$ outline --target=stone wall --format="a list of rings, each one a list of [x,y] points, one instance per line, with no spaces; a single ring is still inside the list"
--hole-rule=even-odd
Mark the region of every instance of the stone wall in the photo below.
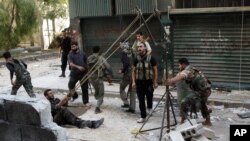
[[[22,96],[0,95],[0,140],[3,141],[67,141],[65,130],[57,125],[57,124],[53,122],[51,114],[51,108],[49,102],[45,100],[35,98],[31,98]]]

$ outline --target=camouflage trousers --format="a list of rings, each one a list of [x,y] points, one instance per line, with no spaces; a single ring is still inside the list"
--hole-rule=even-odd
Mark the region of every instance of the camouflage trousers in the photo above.
[[[132,110],[135,110],[136,106],[136,90],[132,88],[132,81],[130,76],[128,75],[124,75],[122,81],[120,83],[120,94],[121,100],[122,100],[124,104],[129,104],[130,106],[128,107]],[[127,86],[129,86],[128,91],[128,94],[126,93],[125,90]],[[129,93],[129,98],[130,102],[128,102],[128,96]]]
[[[205,118],[206,118],[210,116],[210,114],[207,106],[207,102],[208,98],[211,94],[211,90],[209,89],[202,92],[196,93],[188,95],[188,96],[181,101],[181,106],[180,111],[181,109],[181,115],[182,117],[186,117],[188,114],[189,109],[191,108],[195,108],[200,109],[201,113],[204,119]]]
[[[79,121],[86,124],[85,125],[85,126],[89,126],[87,125],[91,122],[88,120],[82,120],[77,117],[70,111],[66,108],[59,108],[61,109],[57,109],[56,114],[53,118],[53,121],[59,125],[64,125],[66,124],[71,125],[78,126],[79,122]]]
[[[103,78],[101,77],[96,76],[98,75],[94,75],[90,77],[90,82],[92,86],[93,86],[95,91],[94,95],[96,100],[97,100],[97,107],[100,107],[102,105],[104,97],[104,85]]]
[[[12,88],[11,95],[16,95],[19,88],[23,85],[23,86],[30,97],[36,97],[33,91],[33,87],[31,82],[31,78],[30,75],[28,75],[22,78],[17,78],[15,83]]]

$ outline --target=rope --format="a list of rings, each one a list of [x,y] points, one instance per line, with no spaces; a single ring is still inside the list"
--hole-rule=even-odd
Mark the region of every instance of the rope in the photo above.
[[[80,82],[80,84],[79,85],[75,87],[75,89],[79,88],[81,85],[82,84],[88,80],[94,72],[98,70],[100,68],[98,67],[94,68],[95,66],[100,65],[100,66],[114,54],[120,47],[119,45],[116,49],[113,49],[115,50],[111,52],[109,56],[105,57],[104,56],[104,61],[100,63],[102,64],[97,63],[96,62],[90,71],[89,72],[91,73],[88,73],[84,76]],[[131,35],[127,37],[123,42],[124,43],[128,41],[128,39],[130,39],[140,28],[144,26],[144,24],[141,24],[135,31],[130,34]],[[120,40],[121,36],[120,36],[111,46],[104,54],[104,55],[107,54],[110,49],[115,45],[119,38]],[[154,14],[155,13],[151,14],[145,22],[148,22],[152,17],[153,19]],[[132,26],[132,23],[135,24],[134,23],[137,21],[135,20],[134,20],[135,22],[133,22],[132,21],[131,26]],[[138,16],[137,16],[138,18],[135,19],[138,19],[140,17]],[[122,34],[123,35],[125,32],[122,33]]]
[[[94,68],[96,67],[94,66],[100,65],[100,66],[115,53],[120,47],[119,45],[113,52],[111,52],[109,56],[105,58],[103,62],[100,63],[102,64],[96,63],[95,63],[93,67],[89,71],[82,79],[78,85],[74,87],[76,91],[81,85],[82,84],[88,80],[93,73],[99,69],[99,67]],[[109,51],[120,39],[127,31],[128,30],[133,26],[135,22],[139,19],[140,15],[138,14],[137,16],[131,23],[123,32],[118,38],[109,48],[105,53],[102,54],[105,55],[109,52]],[[130,34],[130,36],[126,38],[123,42],[124,43],[130,38],[143,26],[145,25],[143,24],[141,24],[134,32]],[[146,21],[147,22],[155,15],[153,14],[151,14]]]
[[[76,91],[82,84],[86,82],[93,73],[99,69],[100,68],[95,66],[99,65],[99,64],[97,61],[94,65],[81,80],[79,84],[78,82],[78,85],[75,86],[74,91]],[[113,48],[113,47],[120,39],[135,23],[138,19],[139,18],[139,14],[138,13],[136,17],[131,23],[122,33],[116,40],[108,49],[107,51],[102,54],[105,55]]]
[[[241,81],[242,67],[242,45],[243,39],[244,25],[244,11],[242,11],[242,19],[241,23],[242,21],[241,26],[241,37],[240,35],[241,38],[240,51],[240,55],[239,62],[240,60],[239,65],[239,91],[241,91]],[[244,9],[244,0],[242,1],[242,5]]]

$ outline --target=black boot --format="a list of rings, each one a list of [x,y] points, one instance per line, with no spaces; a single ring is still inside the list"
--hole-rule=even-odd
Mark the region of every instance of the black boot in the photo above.
[[[63,73],[58,77],[65,77],[65,72],[61,72]]]
[[[79,128],[83,128],[89,125],[86,123],[86,121],[79,119],[78,118],[75,124],[75,126],[77,126]]]
[[[96,107],[95,112],[95,114],[98,114],[102,112],[99,107]]]
[[[104,122],[104,118],[100,118],[102,119],[96,121],[92,121],[92,126],[89,128],[96,128],[100,127],[103,123]]]

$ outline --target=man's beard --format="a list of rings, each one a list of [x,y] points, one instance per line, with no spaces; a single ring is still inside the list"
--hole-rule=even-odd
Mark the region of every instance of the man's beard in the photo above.
[[[79,50],[77,49],[72,49],[73,52],[77,52]]]

